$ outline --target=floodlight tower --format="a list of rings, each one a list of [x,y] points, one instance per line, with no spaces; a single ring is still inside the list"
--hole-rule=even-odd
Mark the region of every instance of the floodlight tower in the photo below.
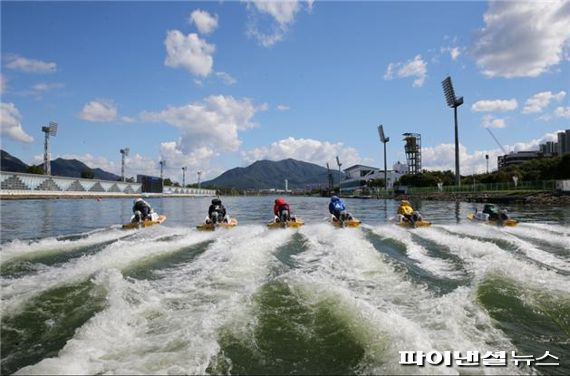
[[[328,176],[329,189],[329,193],[333,190],[333,186],[334,184],[333,180],[333,176],[330,169],[328,161],[326,164],[327,168]]]
[[[183,177],[182,182],[182,186],[184,189],[185,185],[185,173],[187,169],[187,167],[182,167],[182,172],[183,174],[182,179]]]
[[[340,161],[338,156],[336,156],[336,159],[339,170],[339,193],[338,191],[339,197],[341,194],[341,169],[342,163]]]
[[[123,148],[125,149],[120,149],[120,152],[122,156],[121,163],[121,179],[124,183],[125,181],[125,160],[126,158],[129,154],[130,149],[128,148]]]
[[[460,174],[459,149],[458,131],[457,108],[464,103],[463,97],[456,97],[450,75],[442,81],[443,90],[445,95],[446,101],[448,106],[454,108],[455,132],[455,182],[458,187],[461,183]]]
[[[487,154],[485,155],[486,161],[486,166],[487,174],[489,174],[489,155]]]
[[[165,191],[164,190],[164,183],[163,174],[163,170],[166,164],[165,160],[163,159],[159,162],[160,166],[160,173],[161,187],[161,192]]]
[[[44,175],[51,175],[50,153],[49,152],[49,136],[55,137],[57,133],[58,124],[54,122],[49,122],[49,125],[41,128],[42,132],[46,133],[45,134],[44,149]]]
[[[203,171],[198,170],[200,171],[197,171],[198,179],[198,187],[200,190],[201,184],[200,180],[202,172]]]
[[[383,125],[379,125],[378,127],[378,131],[380,139],[380,140],[384,145],[384,174],[385,186],[385,190],[386,192],[388,188],[387,173],[387,164],[386,149],[386,145],[388,141],[389,143],[390,138],[385,136],[383,129]]]

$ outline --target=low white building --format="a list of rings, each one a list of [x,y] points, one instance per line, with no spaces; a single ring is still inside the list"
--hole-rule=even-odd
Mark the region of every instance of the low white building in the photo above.
[[[368,187],[368,182],[371,180],[380,179],[384,179],[384,170],[374,167],[357,164],[359,165],[354,165],[344,170],[345,177],[341,182],[341,189],[343,193],[358,193],[358,191]],[[393,166],[393,170],[387,170],[387,180],[389,189],[393,188],[394,182],[407,173],[407,166],[398,161]]]

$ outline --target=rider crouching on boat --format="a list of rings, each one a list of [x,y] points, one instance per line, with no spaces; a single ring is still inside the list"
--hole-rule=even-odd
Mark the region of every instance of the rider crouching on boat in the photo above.
[[[490,220],[497,221],[501,221],[509,219],[509,217],[504,210],[500,210],[496,205],[492,204],[485,204],[484,207],[483,212],[484,214],[488,214],[488,219]]]
[[[295,218],[291,216],[291,213],[289,205],[284,198],[278,198],[277,200],[276,198],[274,205],[273,212],[275,216],[275,222],[286,222],[291,220],[295,221]]]
[[[410,203],[406,200],[402,200],[398,209],[398,214],[400,215],[410,222],[411,225],[414,226],[416,221],[421,221],[422,219],[420,214],[414,210]]]
[[[229,223],[229,217],[226,212],[226,210],[219,198],[216,198],[211,200],[211,205],[209,206],[208,215],[205,222],[208,224],[225,223]]]
[[[152,214],[154,214],[152,207],[144,200],[141,198],[139,198],[134,200],[133,206],[132,210],[134,215],[133,214],[132,222],[141,222],[147,220],[152,220]]]
[[[344,221],[352,219],[352,216],[346,211],[346,207],[343,201],[337,196],[333,195],[331,198],[329,205],[329,212],[333,217],[333,221],[340,221],[338,220]]]

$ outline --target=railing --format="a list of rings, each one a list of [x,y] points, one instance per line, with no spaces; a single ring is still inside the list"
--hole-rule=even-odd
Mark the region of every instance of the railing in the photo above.
[[[33,192],[37,193],[46,192],[73,192],[96,193],[117,193],[134,194],[141,193],[141,183],[135,183],[89,179],[42,175],[21,173],[4,171],[0,171],[0,187],[2,191],[29,193]]]
[[[515,186],[514,182],[502,183],[474,184],[463,184],[459,187],[455,186],[442,186],[441,191],[437,186],[431,187],[408,187],[408,193],[420,193],[445,192],[462,192],[466,193],[471,192],[490,192],[513,191],[552,191],[556,190],[556,180],[546,180],[544,181],[520,181]]]
[[[177,187],[164,187],[163,189],[163,193],[168,194],[187,194],[197,196],[215,196],[216,194],[216,190],[210,189],[187,188]]]

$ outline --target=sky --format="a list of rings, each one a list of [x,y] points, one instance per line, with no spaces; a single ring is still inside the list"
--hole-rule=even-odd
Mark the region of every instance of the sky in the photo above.
[[[203,180],[214,178],[224,171],[262,159],[278,160],[292,158],[335,167],[337,154],[345,168],[357,163],[383,167],[383,153],[377,130],[381,123],[388,137],[388,165],[405,160],[403,132],[421,133],[424,169],[454,169],[454,135],[453,110],[445,105],[441,81],[450,74],[457,96],[464,96],[464,104],[458,108],[461,174],[486,171],[485,154],[490,155],[490,168],[496,168],[496,156],[503,153],[486,128],[490,128],[506,151],[537,149],[540,142],[555,140],[557,130],[570,129],[570,1],[560,1],[439,2],[247,1],[178,2],[1,2],[1,147],[27,163],[41,163],[43,150],[42,127],[53,121],[58,122],[58,134],[50,140],[51,157],[77,158],[92,167],[120,173],[120,149],[129,147],[126,176],[141,174],[159,175],[159,160],[166,160],[165,176],[181,182],[182,166],[187,167],[186,183],[196,182],[199,170]]]

